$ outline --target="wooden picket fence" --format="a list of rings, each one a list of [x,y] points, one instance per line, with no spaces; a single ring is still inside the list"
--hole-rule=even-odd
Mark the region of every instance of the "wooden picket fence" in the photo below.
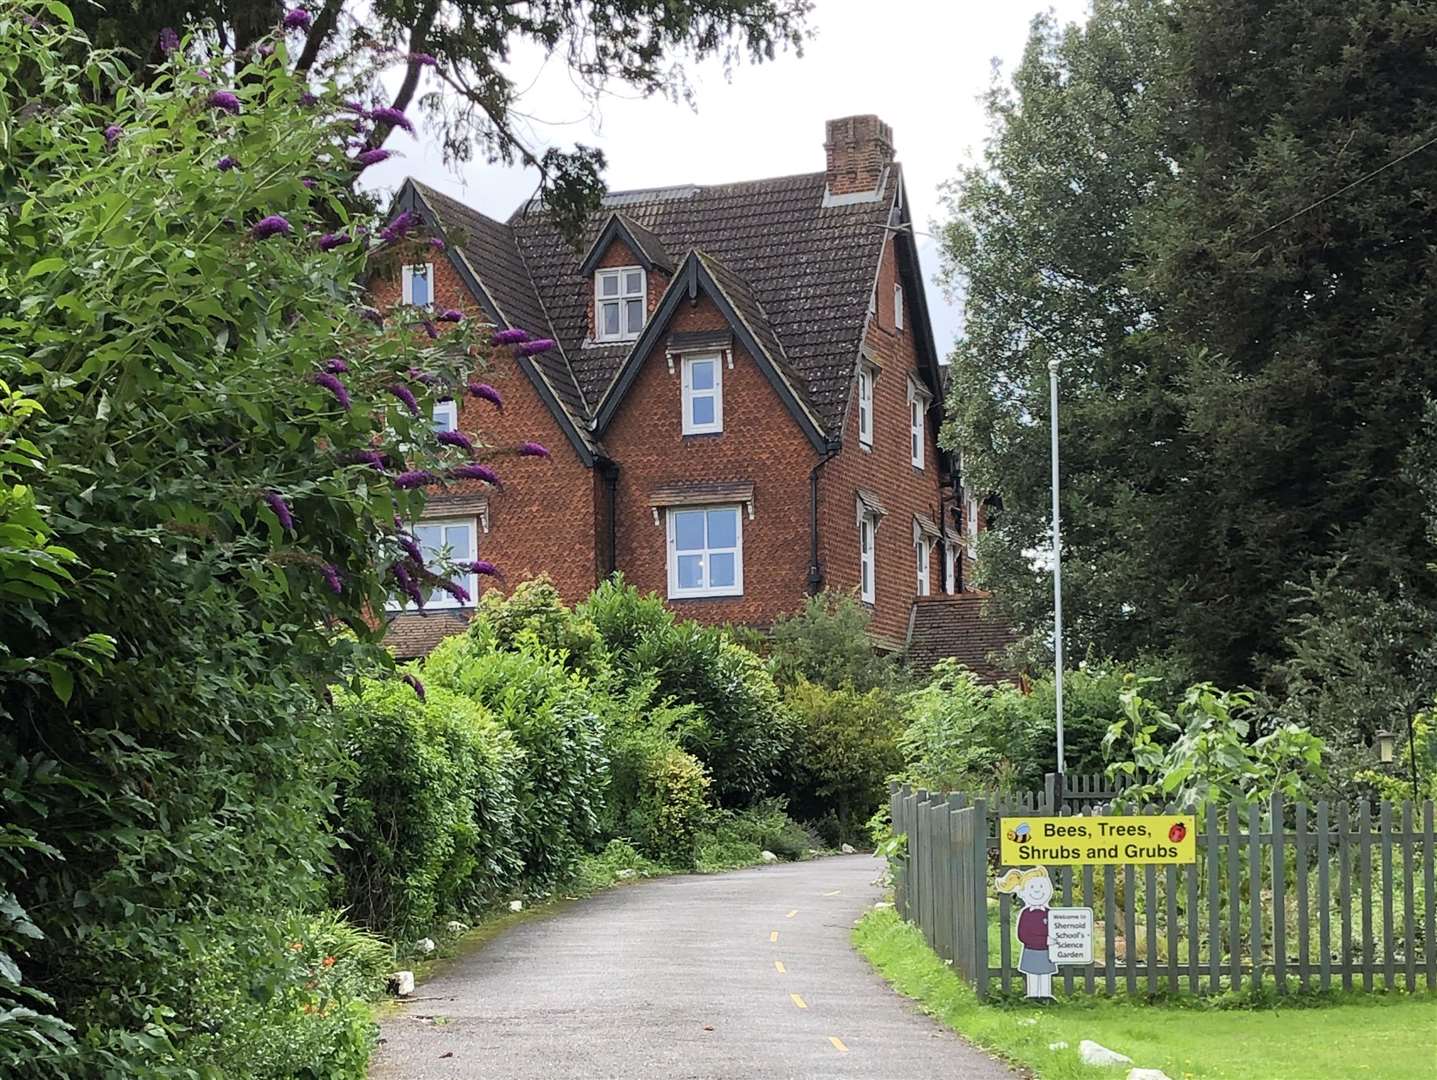
[[[1205,994],[1265,985],[1281,994],[1293,989],[1437,989],[1437,838],[1432,801],[1370,804],[1288,803],[1276,795],[1268,806],[1209,808],[1197,818],[1196,862],[1185,865],[1050,866],[1056,905],[1094,908],[1094,963],[1083,967],[1064,966],[1053,982],[1066,993]],[[999,817],[1052,813],[1054,791],[985,798],[893,787],[890,800],[894,832],[907,838],[906,853],[892,861],[898,914],[918,926],[931,946],[986,998],[995,991],[1023,990],[1013,929],[1018,907],[1006,893],[991,901],[999,854]],[[1088,784],[1091,800],[1077,794],[1069,776],[1060,811],[1100,815],[1115,792]],[[1150,807],[1144,813],[1182,813],[1178,807]]]

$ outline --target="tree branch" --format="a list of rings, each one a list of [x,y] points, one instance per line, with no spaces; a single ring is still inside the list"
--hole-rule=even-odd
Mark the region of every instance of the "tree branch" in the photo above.
[[[429,32],[440,8],[438,0],[430,0],[420,12],[409,39],[409,55],[405,76],[391,104],[393,108],[403,111],[408,107],[418,87],[422,66],[413,58],[414,54],[422,52]],[[381,122],[376,128],[369,141],[372,147],[382,146],[392,131],[393,125]]]
[[[295,67],[296,71],[301,74],[307,74],[316,62],[323,45],[334,32],[344,0],[325,0],[324,5],[315,18]]]

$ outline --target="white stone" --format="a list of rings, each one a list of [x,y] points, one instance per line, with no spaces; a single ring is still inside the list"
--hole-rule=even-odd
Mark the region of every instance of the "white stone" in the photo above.
[[[883,901],[874,903],[874,910],[881,910],[891,908],[894,906],[891,902]]]
[[[1079,1045],[1079,1052],[1080,1058],[1084,1064],[1092,1066],[1110,1066],[1131,1063],[1132,1058],[1107,1048],[1091,1040],[1082,1040]]]
[[[1070,1044],[1066,1041],[1058,1041],[1049,1044],[1048,1049],[1053,1052],[1068,1049]]]
[[[853,846],[847,843],[842,844],[840,849],[843,854],[854,854],[856,850]]]
[[[1036,1026],[1038,1022],[1036,1018],[1030,1018],[1020,1019],[1017,1022],[1018,1026]]]
[[[445,928],[446,932],[452,935],[460,935],[466,932],[468,928],[465,923],[455,920],[447,922]]]
[[[1139,1068],[1134,1068],[1129,1070],[1126,1080],[1172,1080],[1162,1071],[1157,1069]]]
[[[778,857],[771,851],[765,850],[761,852],[761,862],[765,864],[772,864],[779,861]]]
[[[635,878],[638,872],[632,868],[625,868],[618,870],[615,877],[619,880],[627,880]]]
[[[392,992],[398,996],[402,997],[411,995],[415,988],[414,976],[412,971],[404,970],[392,974],[389,979],[389,986]]]
[[[517,913],[523,910],[523,900],[512,900],[509,904],[509,911]]]
[[[415,950],[420,953],[427,954],[434,952],[436,948],[436,943],[430,938],[426,937],[418,940],[415,944]]]

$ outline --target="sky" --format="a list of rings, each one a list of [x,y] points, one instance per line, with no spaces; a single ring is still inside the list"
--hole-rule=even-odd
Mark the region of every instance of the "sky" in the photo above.
[[[1085,18],[1089,0],[816,0],[810,24],[815,32],[801,57],[788,53],[767,64],[737,66],[727,81],[718,62],[690,65],[687,74],[694,91],[694,107],[657,98],[643,99],[620,87],[592,103],[574,84],[561,54],[551,58],[527,43],[513,51],[509,70],[524,92],[520,102],[531,147],[570,146],[577,142],[601,147],[607,158],[606,180],[611,191],[682,184],[710,184],[817,171],[824,167],[824,121],[854,114],[875,113],[893,128],[896,155],[903,165],[915,229],[926,234],[943,215],[940,186],[979,158],[989,130],[981,99],[992,83],[995,65],[1005,78],[1019,61],[1033,16],[1049,10],[1063,23]],[[426,139],[422,125],[416,139],[397,131],[386,144],[397,156],[366,173],[365,187],[390,193],[411,175],[501,220],[536,190],[537,173],[474,161],[454,167],[443,164],[436,140]],[[961,307],[935,281],[940,262],[933,237],[920,234],[919,249],[940,356],[946,356],[961,326]]]

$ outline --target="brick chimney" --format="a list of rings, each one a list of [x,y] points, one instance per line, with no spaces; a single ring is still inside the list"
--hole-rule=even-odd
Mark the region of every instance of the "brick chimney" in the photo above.
[[[826,161],[827,193],[829,197],[877,192],[887,167],[894,159],[892,129],[875,115],[862,115],[830,120],[826,123]]]

